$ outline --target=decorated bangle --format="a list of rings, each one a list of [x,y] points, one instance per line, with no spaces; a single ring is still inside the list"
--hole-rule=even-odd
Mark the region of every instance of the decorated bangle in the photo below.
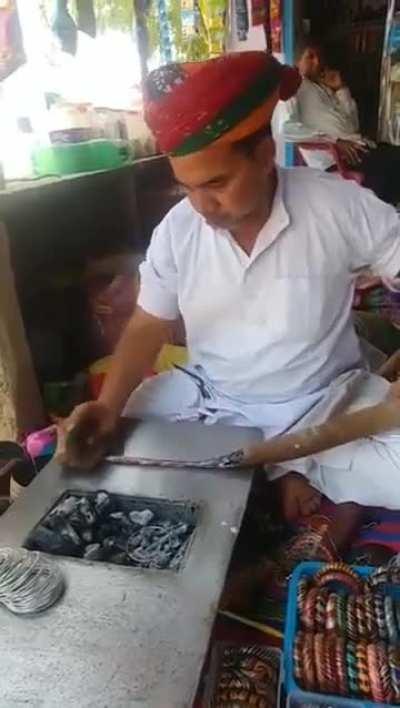
[[[391,680],[395,703],[400,703],[400,649],[396,647],[389,646],[388,651],[388,662],[390,670]]]
[[[309,588],[309,583],[307,579],[301,578],[298,584],[297,589],[297,604],[298,610],[301,616],[304,609],[304,605],[307,595]]]
[[[373,640],[378,638],[378,630],[377,625],[375,619],[374,598],[373,594],[369,588],[366,588],[364,594],[364,604],[365,616],[368,639]]]
[[[340,635],[345,635],[346,629],[346,621],[347,601],[348,595],[336,594],[336,606],[337,626],[337,630]]]
[[[300,631],[297,635],[295,641],[293,649],[293,655],[294,675],[300,686],[304,685],[303,684],[303,671],[302,666],[303,662],[302,655],[304,640],[304,633]]]
[[[356,573],[350,567],[343,563],[333,563],[327,565],[317,573],[314,579],[315,583],[318,587],[324,587],[331,583],[337,583],[345,585],[349,590],[355,593],[361,591],[362,584],[360,579]]]
[[[367,643],[364,641],[359,641],[356,646],[356,658],[357,662],[358,682],[359,689],[361,694],[367,698],[371,696],[371,687],[368,668],[367,647]]]
[[[378,667],[381,685],[385,703],[392,703],[394,693],[392,688],[391,675],[388,659],[388,655],[385,644],[382,642],[376,645],[376,652],[378,660]]]
[[[301,619],[304,626],[307,630],[313,631],[315,628],[315,606],[319,590],[315,586],[309,590],[305,599],[304,604],[303,611]]]
[[[314,645],[313,648],[314,652],[315,672],[316,679],[317,685],[317,689],[323,692],[326,692],[326,686],[324,670],[325,666],[324,664],[325,654],[324,649],[325,639],[325,635],[321,633],[313,635],[313,641]]]
[[[376,590],[379,586],[383,586],[388,584],[389,573],[387,567],[377,567],[373,572],[368,578],[366,582],[369,587],[373,590]]]
[[[394,600],[394,605],[395,613],[397,628],[400,636],[400,601],[396,600]]]
[[[335,593],[330,593],[327,600],[326,607],[325,624],[325,628],[327,632],[335,631],[337,627],[337,622],[338,616],[337,605],[338,595]]]
[[[315,602],[315,628],[317,632],[325,630],[325,626],[327,610],[328,591],[325,589],[320,589],[317,594]]]
[[[346,643],[346,666],[348,686],[349,693],[352,695],[356,695],[359,693],[358,678],[357,664],[356,653],[356,646],[354,642],[350,641]]]
[[[336,673],[336,657],[335,653],[336,637],[333,635],[325,635],[324,650],[324,687],[326,692],[330,694],[335,694],[338,690],[338,681]]]
[[[394,556],[392,560],[388,564],[388,583],[396,586],[400,584],[400,564],[398,558],[398,556]]]
[[[336,674],[338,685],[338,690],[341,695],[348,695],[349,690],[347,676],[346,658],[345,647],[345,640],[341,637],[337,637],[335,641],[335,652]]]
[[[356,594],[360,591],[360,585],[359,581],[348,575],[340,572],[336,572],[332,571],[325,574],[319,583],[319,587],[325,587],[331,584],[336,585],[341,585],[347,588],[349,592]]]
[[[303,684],[306,690],[315,690],[316,685],[315,672],[313,634],[305,633],[302,648],[303,670]]]
[[[368,637],[368,633],[366,623],[366,615],[365,608],[364,595],[362,594],[356,596],[355,601],[355,608],[357,628],[358,635],[359,639],[364,639]]]
[[[384,596],[384,610],[385,618],[387,633],[389,641],[393,644],[397,642],[399,635],[395,615],[393,598],[389,595]]]
[[[378,637],[383,640],[387,639],[388,635],[386,624],[385,612],[384,605],[384,596],[379,592],[375,592],[373,600],[374,604],[374,612],[375,620],[377,628]]]
[[[356,595],[349,595],[347,599],[346,618],[346,635],[350,640],[355,641],[358,639],[358,632],[356,612]]]
[[[370,681],[372,697],[374,701],[381,703],[385,702],[385,698],[381,682],[379,667],[379,661],[377,651],[377,644],[369,644],[367,647],[367,651],[368,669]]]

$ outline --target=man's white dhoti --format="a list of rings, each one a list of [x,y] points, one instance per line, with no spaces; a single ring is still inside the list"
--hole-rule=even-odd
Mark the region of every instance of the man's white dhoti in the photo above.
[[[201,369],[188,368],[188,374],[179,370],[162,374],[144,382],[129,400],[124,415],[137,418],[160,417],[170,421],[203,421],[206,425],[220,422],[228,425],[247,426],[261,428],[266,438],[320,423],[332,415],[347,411],[353,411],[382,401],[388,394],[389,383],[378,376],[359,369],[348,372],[335,379],[330,386],[319,392],[288,403],[271,404],[249,403],[218,393]],[[276,479],[289,471],[295,471],[305,476],[311,485],[335,503],[340,503],[352,501],[365,506],[381,506],[394,509],[400,509],[400,430],[380,436],[359,440],[320,454],[281,465],[268,471],[270,479]]]

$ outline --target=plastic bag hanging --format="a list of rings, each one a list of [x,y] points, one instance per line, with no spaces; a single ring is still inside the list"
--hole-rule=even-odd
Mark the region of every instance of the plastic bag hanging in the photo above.
[[[96,18],[94,8],[94,0],[76,0],[78,21],[78,29],[92,37],[96,37]]]
[[[68,0],[55,0],[54,12],[51,26],[53,31],[60,41],[61,45],[63,51],[70,54],[75,55],[77,50],[78,32],[76,25],[68,10]]]

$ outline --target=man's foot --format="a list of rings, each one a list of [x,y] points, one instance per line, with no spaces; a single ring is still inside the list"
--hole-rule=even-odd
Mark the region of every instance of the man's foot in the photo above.
[[[302,517],[314,515],[319,509],[321,504],[321,494],[312,487],[303,476],[295,472],[291,472],[278,480],[283,514],[285,521],[292,523]]]

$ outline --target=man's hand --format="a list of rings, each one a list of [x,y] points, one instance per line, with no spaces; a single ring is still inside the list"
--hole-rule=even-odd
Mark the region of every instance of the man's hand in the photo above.
[[[321,79],[322,83],[327,87],[336,92],[337,91],[345,87],[340,71],[331,69],[326,69],[322,72]]]
[[[395,382],[391,389],[391,395],[397,397],[400,393],[400,384],[399,380],[400,372],[400,351],[397,351],[385,362],[379,370],[378,374],[390,382]]]
[[[368,153],[368,148],[364,145],[351,141],[338,139],[336,143],[337,149],[340,156],[342,160],[346,163],[351,166],[358,166],[361,162],[363,154]]]
[[[91,468],[99,462],[106,452],[117,426],[118,419],[113,411],[106,405],[99,401],[92,401],[77,406],[69,417],[58,426],[58,437],[56,457],[60,462],[71,466],[83,468]]]

